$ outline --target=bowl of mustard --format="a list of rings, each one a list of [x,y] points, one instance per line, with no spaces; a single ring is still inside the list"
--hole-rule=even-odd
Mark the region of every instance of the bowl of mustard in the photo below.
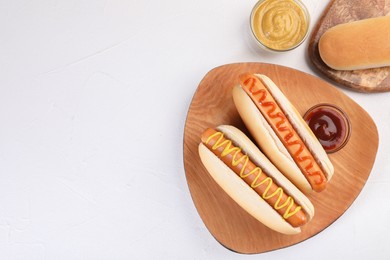
[[[310,16],[304,4],[298,0],[259,0],[252,10],[250,18],[250,25],[252,33],[258,44],[268,50],[279,52],[291,50],[299,46],[305,39],[308,33],[310,20]]]

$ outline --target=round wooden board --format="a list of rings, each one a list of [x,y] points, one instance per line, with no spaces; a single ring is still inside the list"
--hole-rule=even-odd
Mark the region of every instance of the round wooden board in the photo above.
[[[386,67],[371,69],[348,71],[342,71],[334,70],[327,66],[322,60],[319,54],[318,45],[319,40],[325,31],[338,24],[359,20],[381,16],[390,15],[390,1],[376,0],[332,0],[327,7],[313,30],[309,44],[308,51],[310,59],[315,67],[327,77],[344,86],[360,92],[381,92],[390,91],[390,67]]]
[[[242,253],[259,253],[290,246],[305,240],[322,231],[341,216],[357,197],[367,180],[374,162],[378,146],[378,134],[375,124],[367,113],[351,99],[334,87],[314,76],[289,68],[276,65],[257,63],[241,63],[221,66],[210,71],[202,80],[194,96],[188,112],[184,133],[184,163],[188,185],[195,205],[199,214],[210,232],[222,245],[234,251]],[[233,125],[247,132],[237,112],[232,99],[231,91],[233,86],[238,83],[238,75],[245,72],[261,73],[270,77],[280,88],[302,114],[311,107],[319,103],[329,103],[337,105],[344,110],[350,119],[352,127],[351,137],[347,145],[341,150],[329,156],[335,168],[335,173],[326,190],[322,193],[308,195],[315,208],[316,212],[312,221],[304,226],[301,233],[297,235],[283,235],[269,229],[257,221],[237,205],[211,178],[202,164],[198,154],[198,147],[201,133],[208,127],[214,127],[221,124],[228,124]]]

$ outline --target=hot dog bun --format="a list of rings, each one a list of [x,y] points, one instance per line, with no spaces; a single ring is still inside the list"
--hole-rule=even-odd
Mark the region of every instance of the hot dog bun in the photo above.
[[[291,214],[292,208],[296,210],[296,215],[303,213],[304,223],[310,221],[314,215],[314,208],[308,198],[280,173],[277,169],[260,151],[252,142],[248,137],[235,127],[223,125],[216,128],[216,130],[210,129],[206,130],[202,137],[202,141],[199,145],[199,154],[202,162],[211,176],[222,189],[239,205],[251,215],[266,226],[278,232],[285,234],[296,234],[300,232],[302,228],[293,226],[288,222],[289,218],[293,218],[295,213]],[[280,196],[281,209],[274,205],[268,204]],[[279,187],[277,191],[282,191],[275,195],[272,191],[271,185]],[[267,190],[260,195],[258,190],[262,186]],[[279,210],[286,210],[283,217],[275,208]],[[293,206],[286,202],[294,202],[300,209]],[[256,165],[255,171],[249,165],[250,163]],[[291,198],[283,202],[282,196]],[[242,163],[233,164],[238,161]],[[260,182],[261,178],[266,178]]]
[[[327,182],[332,178],[334,170],[333,166],[321,145],[295,108],[284,95],[271,79],[264,75],[258,74],[246,74],[241,76],[241,84],[233,87],[233,96],[234,102],[239,113],[245,124],[260,148],[284,175],[300,189],[307,194],[313,190],[318,192],[324,190]],[[254,87],[260,86],[264,89],[254,89],[256,93],[249,94],[249,86],[244,84],[253,84],[259,84]],[[261,109],[265,109],[267,113],[261,111]]]
[[[352,70],[373,68],[386,66],[390,66],[390,16],[381,16],[383,17],[372,18],[336,25],[325,32],[320,38],[318,47],[321,58],[328,66],[336,70]]]

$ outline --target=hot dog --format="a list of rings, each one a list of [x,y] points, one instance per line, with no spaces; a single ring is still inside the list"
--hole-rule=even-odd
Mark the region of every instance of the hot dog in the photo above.
[[[238,129],[232,126],[223,125],[214,129],[210,128],[205,130],[201,137],[201,141],[199,145],[199,154],[202,162],[212,177],[229,196],[245,210],[251,215],[265,225],[278,232],[286,234],[295,234],[300,232],[302,226],[312,219],[314,215],[314,207],[306,196],[281,174],[278,170],[261,152],[253,143],[249,138]]]
[[[334,171],[333,166],[321,145],[295,108],[284,95],[271,79],[264,75],[258,74],[244,74],[240,76],[240,84],[233,88],[233,96],[234,102],[239,113],[245,124],[260,148],[264,153],[286,177],[300,189],[306,193],[313,191],[319,192],[324,190]]]

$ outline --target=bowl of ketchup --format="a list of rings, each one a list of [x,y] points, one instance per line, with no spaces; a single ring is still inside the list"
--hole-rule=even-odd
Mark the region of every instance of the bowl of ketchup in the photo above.
[[[350,122],[347,116],[341,109],[334,105],[328,104],[318,104],[307,111],[303,117],[306,122],[314,134],[317,138],[324,149],[328,153],[333,153],[338,151],[346,145],[349,139],[351,132],[351,127]]]

